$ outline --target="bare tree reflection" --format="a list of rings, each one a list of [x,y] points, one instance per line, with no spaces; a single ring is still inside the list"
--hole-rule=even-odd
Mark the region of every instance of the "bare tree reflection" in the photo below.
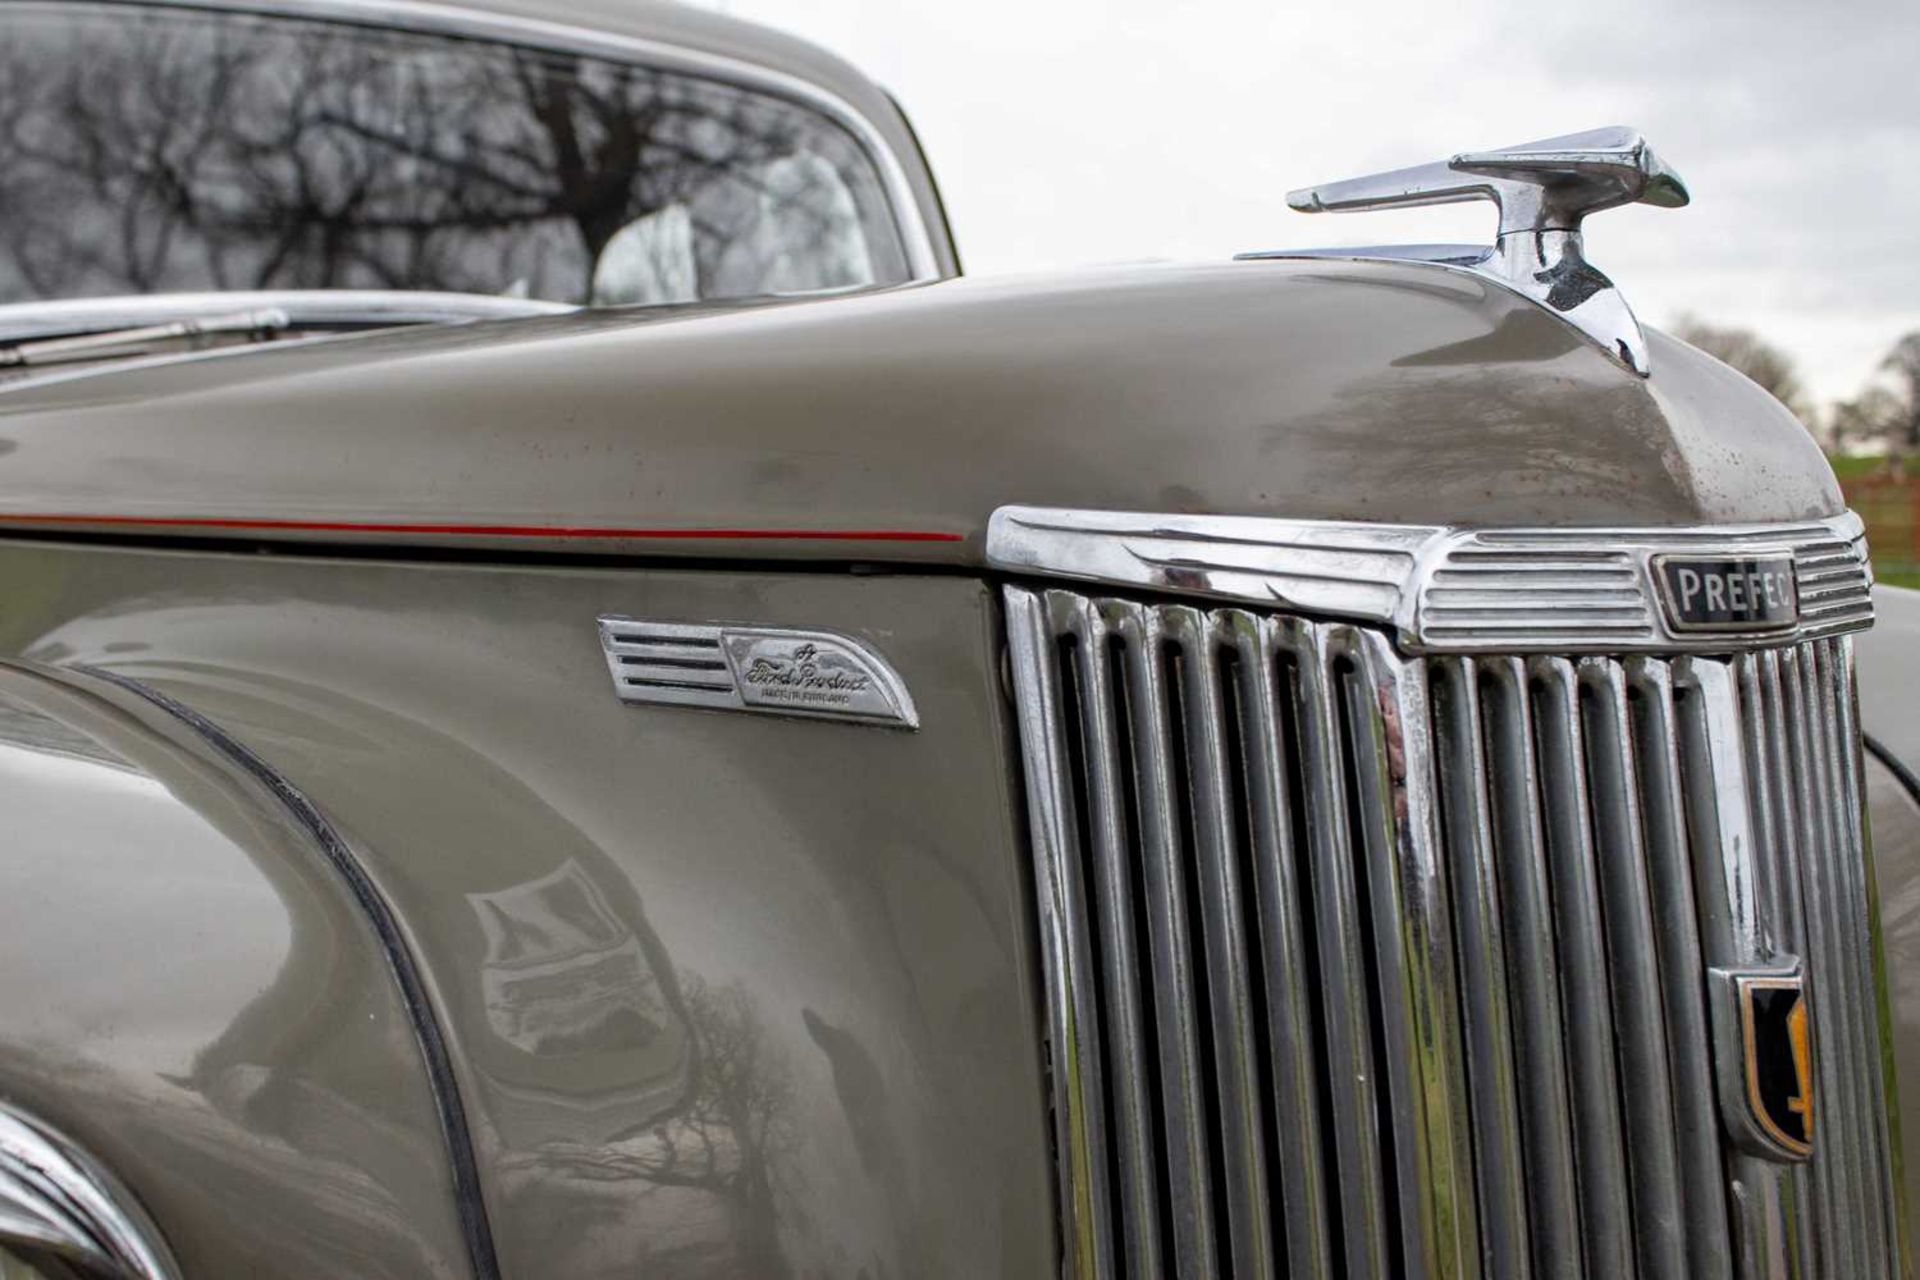
[[[778,1170],[790,1166],[796,1140],[793,1124],[794,1088],[791,1065],[775,1047],[752,1000],[738,983],[716,988],[694,973],[681,969],[678,984],[699,1049],[698,1084],[686,1109],[625,1140],[602,1144],[548,1145],[541,1153],[542,1164],[564,1167],[573,1179],[620,1184],[621,1199],[606,1206],[608,1217],[630,1213],[632,1197],[673,1189],[708,1193],[722,1210],[731,1229],[725,1235],[738,1247],[740,1273],[768,1277],[791,1274],[779,1237],[781,1210]]]
[[[907,274],[883,196],[860,148],[835,126],[790,103],[671,72],[592,59],[303,21],[100,6],[23,10],[0,18],[0,301],[212,288],[368,288],[514,292],[566,301],[655,301],[897,281]]]
[[[653,1129],[649,1146],[635,1154],[633,1168],[652,1184],[703,1187],[729,1196],[743,1213],[759,1218],[771,1218],[773,1190],[770,1162],[793,1145],[790,1118],[793,1090],[789,1066],[773,1052],[750,999],[738,984],[714,989],[696,975],[682,972],[681,987],[702,1053],[700,1086],[687,1112]]]

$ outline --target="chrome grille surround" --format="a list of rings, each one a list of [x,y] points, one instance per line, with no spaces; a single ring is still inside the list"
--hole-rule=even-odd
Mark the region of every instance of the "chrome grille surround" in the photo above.
[[[1799,633],[1553,653],[1413,650],[1404,627],[1363,626],[1263,611],[1008,586],[1005,599],[1035,854],[1066,1274],[1078,1276],[1862,1277],[1905,1275],[1906,1242],[1892,1174],[1877,927],[1866,847],[1850,641],[1840,632],[1870,621],[1862,559],[1848,521],[1737,540],[1856,566],[1862,610],[1812,616]],[[1730,1141],[1719,1117],[1709,972],[1789,959],[1805,965],[1816,1032],[1815,1156],[1808,1164],[1775,1163]],[[1141,564],[1137,535],[1120,535],[1083,564]],[[1728,542],[1642,532],[1628,554]],[[1227,542],[1237,559],[1234,599],[1261,571],[1248,544]],[[1354,544],[1323,537],[1313,555],[1345,556]],[[1509,545],[1484,531],[1471,546]]]
[[[987,559],[1000,570],[1142,588],[1389,625],[1408,653],[1718,651],[1741,641],[1738,633],[1705,638],[1669,628],[1659,602],[1653,562],[1660,555],[1792,555],[1800,585],[1800,622],[1792,631],[1759,633],[1751,638],[1771,643],[1843,633],[1871,624],[1871,579],[1862,523],[1855,514],[1793,524],[1611,529],[1479,529],[1242,517],[1096,512],[1013,506],[996,511],[988,530]]]

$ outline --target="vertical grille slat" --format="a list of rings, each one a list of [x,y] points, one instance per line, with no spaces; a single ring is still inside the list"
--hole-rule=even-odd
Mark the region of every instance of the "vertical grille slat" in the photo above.
[[[1126,736],[1118,731],[1116,685],[1107,621],[1086,601],[1065,597],[1053,601],[1055,633],[1072,638],[1075,658],[1071,675],[1077,676],[1079,715],[1085,727],[1082,766],[1087,790],[1086,821],[1096,893],[1102,1000],[1112,1123],[1110,1137],[1116,1160],[1113,1200],[1119,1220],[1112,1227],[1123,1243],[1127,1274],[1140,1280],[1162,1275],[1163,1248],[1158,1208],[1160,1159],[1153,1116],[1150,1023],[1141,992],[1142,952],[1131,907],[1140,892],[1128,813],[1132,792],[1125,775],[1132,762],[1121,755]]]
[[[1867,1243],[1887,1239],[1878,1198],[1872,1195],[1874,1134],[1849,1119],[1874,1115],[1869,1060],[1848,1048],[1866,1040],[1871,978],[1854,960],[1864,901],[1857,901],[1842,844],[1836,789],[1841,781],[1832,764],[1830,734],[1838,708],[1818,691],[1811,649],[1778,655],[1777,667],[1785,698],[1784,710],[1796,789],[1801,805],[1801,875],[1796,885],[1814,927],[1808,954],[1812,1011],[1821,1032],[1814,1044],[1816,1071],[1824,1079],[1819,1091],[1832,1103],[1815,1120],[1822,1142],[1834,1141],[1843,1157],[1832,1162],[1836,1203],[1858,1205],[1858,1218],[1850,1224],[1849,1259],[1863,1277],[1886,1275],[1877,1260],[1884,1251]]]
[[[1186,756],[1199,915],[1214,1071],[1216,1167],[1224,1174],[1217,1193],[1224,1202],[1228,1256],[1234,1276],[1261,1277],[1274,1275],[1272,1227],[1268,1217],[1267,1174],[1261,1140],[1265,1127],[1258,1039],[1245,925],[1245,894],[1238,870],[1234,786],[1229,776],[1220,664],[1211,620],[1194,609],[1168,609],[1166,638],[1179,649],[1179,688],[1170,691],[1184,709],[1180,719]]]
[[[1410,1277],[1458,1275],[1463,1267],[1477,1267],[1477,1235],[1451,914],[1433,804],[1431,724],[1425,666],[1400,663],[1378,633],[1355,630],[1339,633],[1353,670],[1346,682],[1359,807],[1354,820],[1362,832],[1367,908],[1371,915],[1382,1053],[1398,1191],[1393,1203],[1401,1228],[1401,1273]]]
[[[1882,1241],[1892,1275],[1906,1275],[1912,1272],[1910,1246],[1903,1221],[1893,1209],[1899,1196],[1893,1156],[1898,1149],[1898,1116],[1890,1101],[1895,1095],[1889,997],[1885,981],[1878,894],[1866,836],[1866,797],[1853,670],[1853,640],[1844,637],[1825,639],[1814,646],[1817,682],[1826,706],[1823,722],[1832,726],[1831,742],[1838,780],[1835,790],[1841,819],[1838,867],[1850,883],[1849,912],[1861,924],[1847,958],[1869,1003],[1861,1010],[1870,1030],[1862,1062],[1869,1103],[1862,1135],[1867,1146],[1868,1182],[1862,1193],[1875,1198],[1881,1207]]]
[[[1808,712],[1793,663],[1774,650],[1739,656],[1735,661],[1748,754],[1749,776],[1762,817],[1756,844],[1763,877],[1766,915],[1776,923],[1770,940],[1773,953],[1814,961],[1812,969],[1826,970],[1819,958],[1830,953],[1832,924],[1817,892],[1807,897],[1794,865],[1796,852],[1816,863],[1830,858],[1817,819],[1818,786],[1801,766],[1813,753]],[[1803,1266],[1824,1266],[1847,1276],[1862,1275],[1856,1224],[1835,1218],[1834,1206],[1850,1202],[1857,1183],[1849,1137],[1836,1129],[1828,1158],[1812,1171],[1796,1169],[1786,1176],[1784,1191],[1792,1196],[1791,1211],[1805,1241],[1799,1250]],[[1815,1131],[1823,1130],[1834,1110],[1849,1111],[1846,1085],[1828,1070],[1820,1073],[1829,1077],[1816,1102]],[[1809,982],[1806,998],[1816,1020],[1835,1031],[1831,1046],[1814,1046],[1817,1060],[1825,1047],[1836,1048],[1844,1038],[1844,1011],[1837,1008],[1830,1019],[1822,1012],[1824,977]]]
[[[1477,1190],[1487,1277],[1493,1280],[1529,1275],[1525,1170],[1521,1158],[1521,1122],[1513,1059],[1514,1032],[1503,947],[1506,931],[1495,850],[1486,725],[1482,721],[1479,681],[1473,664],[1460,658],[1437,662],[1431,694],[1435,703],[1436,759],[1447,845],[1452,852],[1453,911],[1461,979],[1461,1004],[1469,1075],[1474,1081],[1471,1117],[1477,1140]]]
[[[1754,964],[1771,957],[1762,929],[1765,917],[1751,843],[1762,827],[1758,792],[1749,793],[1744,737],[1735,677],[1726,664],[1688,657],[1673,663],[1688,829],[1694,848],[1695,891],[1699,900],[1703,950],[1709,965],[1720,967]],[[1788,1276],[1805,1270],[1789,1258],[1791,1244],[1784,1216],[1791,1194],[1785,1169],[1737,1148],[1728,1148],[1729,1220],[1737,1273],[1744,1277]],[[1722,1070],[1717,1091],[1724,1115],[1739,1084]],[[1714,999],[1725,993],[1709,990]]]
[[[1834,950],[1817,959],[1839,975],[1837,1001],[1846,1008],[1854,1044],[1877,1044],[1878,1001],[1869,948],[1861,942],[1875,929],[1866,894],[1866,862],[1840,854],[1852,845],[1860,825],[1846,814],[1858,775],[1847,764],[1856,748],[1838,733],[1852,720],[1841,713],[1839,690],[1821,675],[1833,669],[1822,661],[1823,643],[1794,652],[1802,698],[1808,704],[1814,750],[1812,774],[1826,856],[1803,861],[1802,876],[1820,880],[1832,898]],[[1844,1052],[1849,1100],[1860,1109],[1848,1114],[1867,1123],[1842,1123],[1854,1142],[1851,1193],[1864,1209],[1866,1241],[1861,1251],[1879,1259],[1898,1245],[1887,1208],[1892,1181],[1886,1178],[1884,1085],[1878,1055]],[[1886,1274],[1877,1264],[1869,1274]]]
[[[1819,733],[1823,819],[1830,853],[1814,866],[1803,864],[1802,874],[1824,874],[1836,899],[1837,951],[1823,958],[1846,974],[1848,1001],[1859,1044],[1881,1045],[1876,1026],[1879,1012],[1878,979],[1873,960],[1878,923],[1867,884],[1869,873],[1867,859],[1847,856],[1847,850],[1859,849],[1858,807],[1849,803],[1849,797],[1859,795],[1857,774],[1852,767],[1856,739],[1839,731],[1851,725],[1850,698],[1841,696],[1845,685],[1834,680],[1830,651],[1839,641],[1823,641],[1799,651],[1801,678]],[[1882,1054],[1854,1051],[1847,1055],[1864,1124],[1851,1126],[1858,1141],[1856,1194],[1865,1205],[1871,1232],[1869,1248],[1877,1261],[1899,1253],[1898,1232],[1887,1209],[1892,1183],[1887,1138],[1889,1128]],[[1876,1264],[1878,1274],[1890,1273]]]
[[[1727,1280],[1732,1274],[1731,1244],[1727,1232],[1727,1204],[1713,1089],[1712,1042],[1701,978],[1704,962],[1686,831],[1672,676],[1667,664],[1636,657],[1626,663],[1626,678],[1632,694],[1632,728],[1640,774],[1649,886],[1662,987],[1660,1005],[1667,1032],[1680,1210],[1686,1233],[1686,1274],[1694,1280]]]
[[[1894,1202],[1880,986],[1848,639],[1836,637],[1717,655],[1407,657],[1383,631],[1238,608],[1211,609],[1007,587],[1005,599],[1035,863],[1065,1273],[1075,1277],[1546,1278],[1870,1278],[1895,1276],[1906,1242]],[[1812,1161],[1785,1162],[1791,1141],[1754,1119],[1742,1070],[1737,983],[1794,972],[1805,972],[1816,1082]]]
[[[1172,710],[1164,662],[1165,626],[1153,610],[1118,609],[1133,720],[1130,730],[1136,761],[1139,825],[1155,1007],[1158,1015],[1158,1055],[1176,1259],[1179,1275],[1206,1274],[1217,1265],[1211,1140],[1199,1020],[1202,974],[1194,973],[1191,913],[1185,870],[1190,853],[1176,789]]]
[[[1633,1234],[1641,1277],[1679,1280],[1686,1275],[1673,1105],[1658,955],[1654,939],[1637,756],[1633,738],[1624,670],[1612,660],[1586,659],[1578,666],[1578,691],[1588,752],[1587,767],[1599,885],[1617,1045],[1618,1093],[1623,1102]]]
[[[1296,832],[1304,827],[1303,797],[1294,781],[1300,772],[1290,726],[1297,723],[1290,704],[1294,694],[1293,661],[1280,649],[1273,622],[1239,612],[1222,628],[1237,657],[1243,766],[1249,807],[1249,853],[1272,1058],[1270,1107],[1276,1132],[1284,1118],[1291,1119],[1291,1140],[1275,1135],[1275,1178],[1279,1182],[1288,1274],[1299,1280],[1320,1280],[1333,1274],[1325,1181],[1321,1170],[1322,1128],[1320,1120],[1313,972],[1310,963]]]
[[[1575,1156],[1587,1270],[1593,1276],[1630,1276],[1634,1263],[1620,1099],[1615,1069],[1610,971],[1601,916],[1590,801],[1583,763],[1586,751],[1573,665],[1563,658],[1537,658],[1528,663],[1542,773],[1551,889],[1562,986],[1561,996],[1569,1063]]]
[[[1478,662],[1490,744],[1497,857],[1508,911],[1507,957],[1517,1013],[1514,1019],[1516,1068],[1525,1085],[1521,1092],[1523,1147],[1532,1241],[1531,1260],[1536,1276],[1565,1280],[1582,1275],[1581,1217],[1574,1165],[1574,1130],[1561,1003],[1561,970],[1556,948],[1545,822],[1541,807],[1541,779],[1526,668],[1520,659],[1489,659]]]
[[[1352,1278],[1386,1275],[1389,1255],[1378,1115],[1379,1074],[1373,1058],[1362,928],[1347,813],[1344,772],[1339,765],[1340,723],[1334,700],[1340,677],[1325,632],[1319,627],[1282,621],[1282,643],[1297,665],[1296,712],[1300,722],[1306,798],[1310,885],[1323,990],[1324,1057],[1337,1168],[1335,1176],[1345,1275]]]
[[[1029,820],[1036,857],[1036,896],[1048,980],[1047,1001],[1054,1136],[1060,1168],[1060,1219],[1068,1248],[1088,1276],[1113,1276],[1106,1132],[1099,1102],[1104,1096],[1094,962],[1084,923],[1090,908],[1081,875],[1081,825],[1069,790],[1059,783],[1071,777],[1054,628],[1041,599],[1024,593],[1007,599],[1007,623],[1016,680],[1023,691],[1020,723],[1029,799]]]

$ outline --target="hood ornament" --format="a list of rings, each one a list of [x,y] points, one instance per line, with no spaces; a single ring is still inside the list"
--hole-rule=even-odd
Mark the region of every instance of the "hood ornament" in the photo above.
[[[1324,257],[1429,261],[1486,276],[1550,310],[1589,337],[1629,369],[1645,378],[1650,371],[1644,336],[1630,308],[1609,279],[1584,258],[1582,224],[1587,215],[1636,202],[1677,209],[1690,201],[1681,177],[1662,162],[1636,129],[1612,127],[1490,151],[1461,153],[1448,160],[1292,191],[1288,205],[1301,212],[1345,212],[1487,200],[1499,207],[1499,228],[1494,246],[1425,245],[1343,250],[1317,250],[1253,254],[1246,257]]]

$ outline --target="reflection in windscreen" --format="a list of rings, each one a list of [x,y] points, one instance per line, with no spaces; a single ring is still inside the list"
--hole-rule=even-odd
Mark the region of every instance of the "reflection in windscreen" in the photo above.
[[[124,6],[9,4],[0,13],[0,302],[210,289],[341,288],[454,290],[581,303],[650,303],[896,283],[908,276],[898,235],[868,158],[839,127],[793,103],[684,75],[589,58],[305,21]]]

